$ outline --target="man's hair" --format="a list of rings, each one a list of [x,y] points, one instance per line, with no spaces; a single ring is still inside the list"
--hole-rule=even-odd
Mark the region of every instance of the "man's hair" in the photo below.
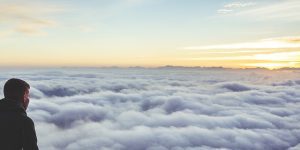
[[[29,89],[30,89],[30,85],[26,82],[20,79],[15,78],[11,78],[13,79],[10,79],[5,83],[4,88],[4,96],[5,98],[14,99],[19,99],[23,97],[25,93],[26,90]]]

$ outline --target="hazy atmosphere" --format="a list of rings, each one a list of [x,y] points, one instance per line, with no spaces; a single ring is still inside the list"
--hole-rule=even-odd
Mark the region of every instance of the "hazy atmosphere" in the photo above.
[[[40,149],[47,150],[81,150],[85,149],[94,150],[199,150],[219,149],[250,150],[256,149],[263,150],[280,150],[284,149],[295,150],[300,149],[300,106],[299,102],[300,70],[279,70],[275,71],[261,70],[235,70],[221,69],[175,68],[146,69],[140,68],[122,69],[118,68],[94,69],[63,69],[8,70],[1,70],[1,86],[6,79],[12,77],[19,77],[28,81],[31,85],[31,102],[29,107],[28,114],[35,122]]]

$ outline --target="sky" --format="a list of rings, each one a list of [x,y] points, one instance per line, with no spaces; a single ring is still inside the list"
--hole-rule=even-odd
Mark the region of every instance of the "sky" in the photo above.
[[[178,66],[195,66],[214,67],[218,66],[236,68],[265,67],[271,69],[286,67],[300,67],[300,33],[299,29],[300,21],[300,0],[243,0],[239,1],[231,0],[211,0],[207,1],[197,0],[93,0],[86,1],[76,0],[32,0],[28,1],[22,0],[0,0],[0,66],[87,66],[91,67],[112,66],[137,66],[152,67],[169,65]]]

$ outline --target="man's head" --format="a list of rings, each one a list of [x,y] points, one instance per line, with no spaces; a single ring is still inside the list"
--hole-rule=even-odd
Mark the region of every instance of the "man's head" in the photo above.
[[[15,100],[20,101],[25,109],[26,110],[29,103],[29,93],[30,85],[26,82],[20,79],[12,78],[7,81],[4,86],[4,97],[11,100]]]

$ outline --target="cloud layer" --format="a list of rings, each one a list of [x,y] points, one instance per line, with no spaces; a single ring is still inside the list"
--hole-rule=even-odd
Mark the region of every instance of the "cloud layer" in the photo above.
[[[28,114],[35,122],[40,148],[47,150],[80,150],[84,149],[119,150],[161,150],[242,149],[246,150],[255,149],[273,150],[280,149],[299,149],[300,137],[300,91],[299,70],[292,70],[270,71],[264,70],[188,69],[178,69],[71,69],[9,70],[1,70],[0,80],[1,86],[8,78],[17,77],[27,80],[31,85],[31,101]]]

